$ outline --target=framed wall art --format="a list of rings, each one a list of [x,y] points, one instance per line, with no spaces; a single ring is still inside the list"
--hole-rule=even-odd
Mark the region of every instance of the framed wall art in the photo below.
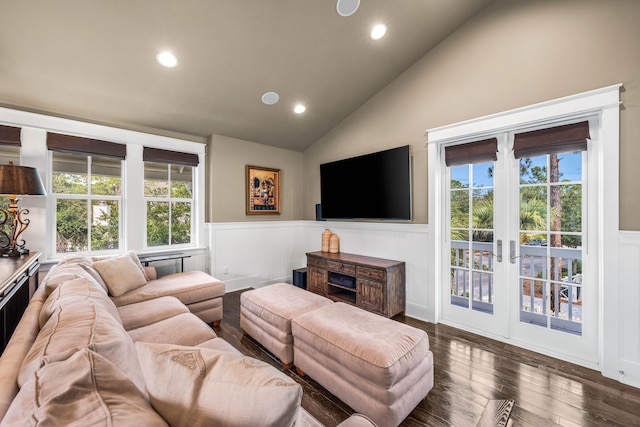
[[[281,176],[281,170],[256,166],[246,165],[246,215],[280,214],[281,204],[280,190],[282,185]]]

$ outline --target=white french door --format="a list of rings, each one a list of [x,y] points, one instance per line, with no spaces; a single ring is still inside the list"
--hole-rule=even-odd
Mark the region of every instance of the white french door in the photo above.
[[[588,238],[589,226],[589,154],[587,143],[583,143],[579,149],[570,144],[565,148],[539,149],[535,144],[532,151],[514,150],[514,141],[521,135],[527,135],[531,129],[519,129],[495,134],[488,139],[443,145],[441,176],[445,206],[443,217],[441,297],[441,316],[443,321],[485,334],[502,337],[522,346],[560,357],[597,364],[598,310],[597,274],[593,274],[595,266],[589,266]],[[563,129],[565,124],[556,124],[554,128]],[[459,156],[460,151],[472,154]]]

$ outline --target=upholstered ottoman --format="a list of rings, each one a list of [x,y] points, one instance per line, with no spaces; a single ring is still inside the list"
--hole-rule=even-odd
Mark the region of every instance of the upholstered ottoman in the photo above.
[[[433,355],[429,348],[428,336],[424,331],[343,303],[334,303],[295,317],[292,321],[292,330],[294,346],[294,363],[300,374],[307,374],[356,411],[368,416],[380,427],[399,425],[433,387]]]
[[[261,288],[241,293],[240,314],[240,325],[243,332],[252,337],[279,358],[284,368],[288,369],[292,366],[293,358],[293,346],[291,330],[291,320],[297,316],[333,303],[329,299],[286,283],[278,283]]]

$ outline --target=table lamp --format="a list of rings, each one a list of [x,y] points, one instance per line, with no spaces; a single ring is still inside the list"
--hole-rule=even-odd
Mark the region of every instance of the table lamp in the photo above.
[[[24,247],[26,242],[18,239],[21,234],[26,229],[31,221],[23,217],[30,212],[26,209],[18,209],[18,195],[47,195],[37,170],[33,167],[21,166],[15,166],[12,161],[7,165],[0,165],[0,195],[9,197],[9,205],[8,210],[0,209],[0,256],[5,257],[18,257],[24,254],[28,254],[29,250]]]

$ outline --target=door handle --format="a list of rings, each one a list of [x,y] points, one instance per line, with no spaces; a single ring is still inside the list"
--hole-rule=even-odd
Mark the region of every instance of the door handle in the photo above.
[[[497,240],[497,262],[502,262],[502,240]]]
[[[516,261],[516,257],[515,253],[516,249],[516,244],[515,240],[511,240],[510,243],[510,262],[514,265]]]

